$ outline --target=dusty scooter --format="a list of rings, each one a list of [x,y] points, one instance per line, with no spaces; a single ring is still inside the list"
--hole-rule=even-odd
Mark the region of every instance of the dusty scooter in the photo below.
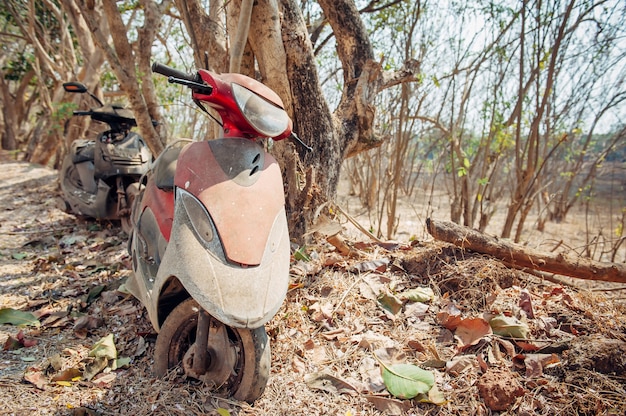
[[[270,347],[264,324],[274,316],[286,296],[289,274],[290,248],[282,177],[277,161],[256,142],[259,138],[284,139],[291,135],[292,124],[278,95],[259,82],[240,74],[218,74],[202,69],[193,74],[184,73],[156,62],[151,71],[170,77],[168,82],[188,87],[196,104],[205,111],[205,104],[220,114],[223,138],[205,141],[179,141],[167,147],[155,161],[133,210],[134,227],[129,243],[134,274],[126,282],[127,289],[144,304],[153,326],[158,332],[154,356],[155,374],[162,376],[175,367],[188,377],[204,381],[214,392],[252,403],[263,393],[270,371]]]
[[[117,104],[104,104],[82,84],[77,82],[68,82],[63,84],[65,91],[75,93],[87,93],[99,104],[98,108],[82,111],[74,111],[73,116],[88,116],[93,120],[108,124],[109,129],[97,135],[95,139],[80,139],[72,142],[70,150],[64,159],[60,173],[60,185],[67,210],[75,214],[97,219],[120,220],[124,230],[130,233],[130,209],[133,198],[139,193],[139,180],[148,170],[153,157],[147,145],[141,136],[131,130],[136,124],[133,112]]]

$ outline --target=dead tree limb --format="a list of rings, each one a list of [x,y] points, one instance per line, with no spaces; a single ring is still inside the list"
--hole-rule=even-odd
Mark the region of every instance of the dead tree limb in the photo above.
[[[477,252],[490,255],[499,259],[510,266],[518,268],[528,268],[582,279],[626,283],[626,264],[606,262],[600,262],[587,258],[560,253],[545,253],[515,244],[510,242],[486,235],[478,231],[454,223],[443,221],[438,221],[428,218],[426,222],[428,231],[435,239],[451,243],[463,248]]]

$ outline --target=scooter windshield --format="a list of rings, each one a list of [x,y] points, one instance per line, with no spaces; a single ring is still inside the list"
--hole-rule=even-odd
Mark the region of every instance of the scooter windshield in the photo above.
[[[234,98],[240,110],[250,125],[256,130],[267,137],[275,137],[286,131],[289,125],[289,118],[285,110],[266,100],[252,91],[236,83],[232,83],[231,85]]]

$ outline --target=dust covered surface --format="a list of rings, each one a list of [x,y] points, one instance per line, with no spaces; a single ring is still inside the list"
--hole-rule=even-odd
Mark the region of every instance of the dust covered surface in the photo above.
[[[266,328],[272,344],[272,370],[265,394],[252,405],[212,396],[199,382],[184,379],[176,370],[163,380],[151,374],[155,334],[141,305],[122,289],[130,269],[125,236],[116,224],[91,222],[60,211],[55,171],[6,160],[0,164],[0,310],[31,312],[36,319],[23,325],[0,323],[0,413],[10,415],[36,414],[41,415],[389,415],[399,414],[456,415],[474,414],[547,415],[626,415],[626,322],[623,290],[595,291],[551,283],[505,266],[493,259],[433,241],[385,246],[349,240],[352,256],[340,256],[325,241],[309,247],[292,262],[290,291],[282,307]],[[380,369],[406,363],[431,372],[435,386],[427,393],[410,400],[392,397]],[[15,324],[16,315],[1,315]]]

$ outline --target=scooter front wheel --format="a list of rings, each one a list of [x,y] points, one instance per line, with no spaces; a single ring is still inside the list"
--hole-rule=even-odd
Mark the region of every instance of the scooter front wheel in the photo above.
[[[155,372],[157,376],[164,376],[170,369],[178,367],[188,376],[202,380],[216,392],[243,401],[252,402],[262,395],[269,376],[271,358],[269,341],[264,327],[253,329],[245,329],[230,327],[209,316],[208,339],[206,350],[206,369],[201,375],[194,368],[193,361],[196,355],[196,336],[200,310],[198,303],[193,299],[188,299],[176,307],[165,320],[158,335],[155,348]]]

